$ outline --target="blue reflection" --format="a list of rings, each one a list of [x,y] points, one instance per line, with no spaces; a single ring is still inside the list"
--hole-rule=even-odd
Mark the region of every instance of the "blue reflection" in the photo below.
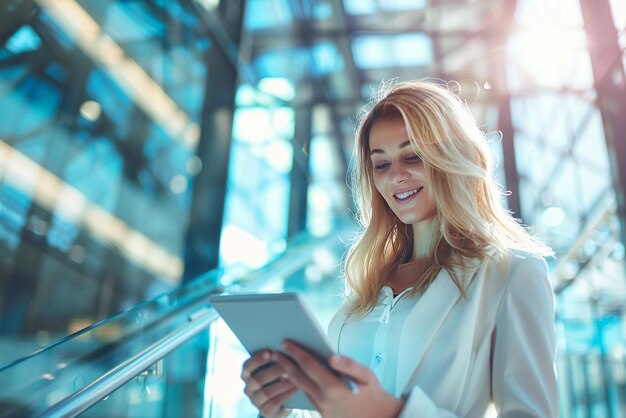
[[[6,184],[0,184],[0,241],[3,241],[10,249],[15,250],[19,244],[20,238],[20,232],[23,228],[26,222],[27,213],[31,203],[31,197],[11,186]]]
[[[50,228],[47,233],[47,241],[50,246],[58,249],[63,252],[67,252],[70,248],[80,232],[79,228],[71,222],[69,222],[57,214],[53,214]]]
[[[269,51],[259,55],[253,63],[259,77],[284,77],[292,79],[300,79],[308,75],[311,67],[311,52],[306,48],[286,48]]]
[[[32,28],[31,26],[25,26],[21,28],[7,41],[6,48],[13,53],[16,54],[23,52],[35,50],[39,48],[41,43],[41,39],[39,37]]]
[[[328,42],[323,42],[315,45],[310,49],[302,47],[296,48],[285,48],[272,50],[259,55],[254,62],[257,73],[260,77],[283,77],[291,79],[299,79],[311,75],[326,75],[336,73],[340,71],[344,68],[344,61],[335,44]]]
[[[13,143],[18,137],[32,136],[32,132],[38,132],[42,128],[47,125],[55,118],[61,98],[59,91],[49,83],[35,76],[28,76],[12,87],[15,89],[0,97],[0,106],[2,113],[0,120],[4,121],[0,126],[0,139]],[[0,78],[4,73],[3,69],[0,73]]]
[[[421,33],[408,33],[410,34],[387,35],[360,35],[355,38],[352,45],[355,61],[358,67],[368,69],[394,67],[427,66],[431,64],[433,60],[432,49],[432,40],[427,34]]]
[[[335,44],[327,42],[316,44],[312,49],[314,60],[314,64],[313,73],[320,75],[326,75],[331,73],[335,73],[342,70],[344,66],[344,61]]]
[[[418,10],[424,8],[426,5],[426,0],[388,0],[384,1],[370,0],[344,0],[345,9],[347,13],[352,15],[367,14],[372,14],[381,11],[396,12],[410,10]]]
[[[285,0],[249,0],[246,5],[245,26],[249,29],[254,30],[280,27],[290,25],[292,18],[289,10],[289,6]]]
[[[150,38],[161,37],[167,29],[164,22],[158,20],[148,9],[144,4],[137,2],[110,3],[107,11],[103,26],[104,32],[109,34],[118,42],[128,42],[146,40]]]
[[[133,103],[121,87],[106,73],[95,67],[91,73],[88,81],[86,90],[92,99],[100,103],[103,112],[112,122],[119,136],[123,137],[127,136],[132,125],[127,122],[129,113],[131,114],[134,106]]]

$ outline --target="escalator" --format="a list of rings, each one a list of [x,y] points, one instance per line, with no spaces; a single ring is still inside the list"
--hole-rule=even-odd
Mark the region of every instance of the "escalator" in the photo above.
[[[324,328],[341,302],[340,258],[345,250],[345,242],[354,229],[352,224],[327,237],[319,238],[303,235],[290,242],[285,251],[260,269],[229,275],[219,271],[209,272],[170,292],[158,296],[64,338],[31,354],[0,367],[0,417],[168,417],[205,417],[236,418],[257,417],[257,411],[242,394],[243,383],[239,378],[241,365],[248,355],[208,302],[209,295],[218,293],[298,291],[303,294]]]

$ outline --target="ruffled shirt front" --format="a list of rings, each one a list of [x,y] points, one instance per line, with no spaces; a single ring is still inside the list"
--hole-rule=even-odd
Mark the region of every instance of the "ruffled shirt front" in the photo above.
[[[374,309],[365,316],[356,320],[348,319],[343,325],[338,335],[337,348],[338,353],[347,356],[371,369],[377,376],[385,390],[397,396],[401,395],[402,388],[396,388],[397,361],[402,328],[409,313],[418,301],[420,295],[410,294],[414,287],[409,287],[394,296],[391,286],[383,286]],[[414,283],[426,270],[429,266],[429,260],[422,259],[400,265],[390,281],[394,283]]]

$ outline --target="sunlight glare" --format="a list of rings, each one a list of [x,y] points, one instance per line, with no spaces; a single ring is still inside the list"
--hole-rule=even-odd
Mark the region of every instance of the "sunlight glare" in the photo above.
[[[554,28],[550,29],[523,30],[513,35],[510,46],[512,55],[526,75],[531,77],[537,84],[546,87],[559,87],[565,85],[572,87],[586,87],[592,82],[591,65],[582,65],[585,61],[589,63],[586,38],[583,30],[567,30]]]

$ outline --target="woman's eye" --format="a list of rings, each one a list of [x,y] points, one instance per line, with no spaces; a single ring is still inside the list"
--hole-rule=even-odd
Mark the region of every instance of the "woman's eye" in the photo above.
[[[389,163],[387,162],[381,162],[379,163],[374,163],[374,169],[377,171],[382,171],[386,170],[389,166]]]
[[[405,161],[410,162],[417,162],[421,161],[421,159],[418,155],[414,154],[412,154],[405,157]]]

